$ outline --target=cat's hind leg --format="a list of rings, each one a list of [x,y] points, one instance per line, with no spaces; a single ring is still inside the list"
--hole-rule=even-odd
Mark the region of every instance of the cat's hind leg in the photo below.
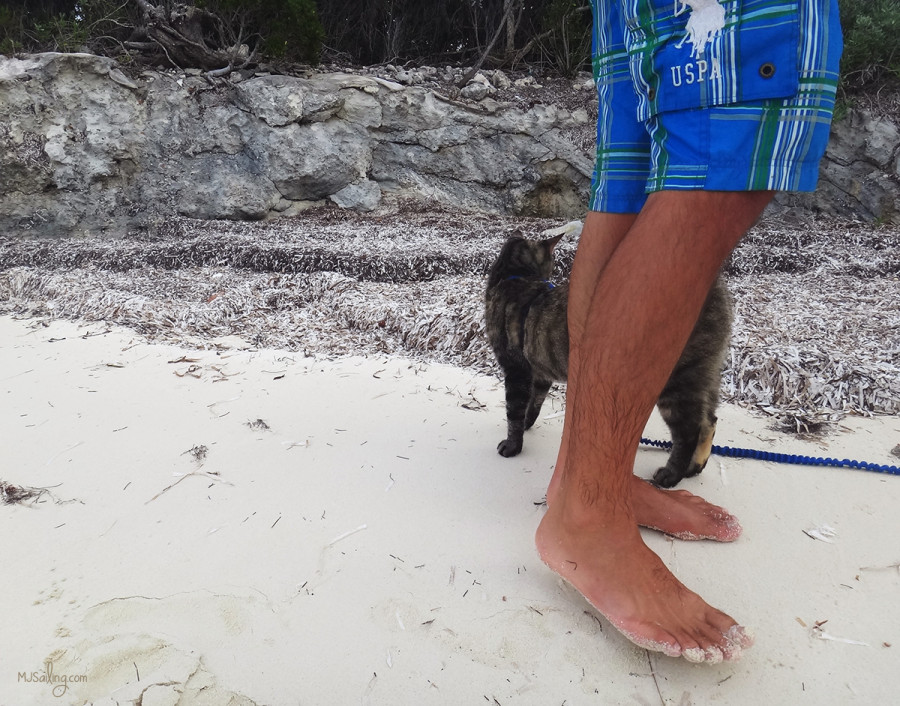
[[[705,467],[712,452],[713,440],[715,434],[717,422],[717,417],[709,410],[701,426],[697,444],[685,477],[690,477],[699,474]]]
[[[711,453],[717,419],[715,412],[718,395],[718,387],[711,384],[703,385],[693,376],[675,373],[665,388],[657,406],[671,433],[673,446],[667,463],[654,474],[653,482],[660,487],[672,488],[683,479],[698,475],[705,467]]]
[[[670,426],[673,437],[673,450],[665,467],[659,469],[654,477],[654,483],[662,487],[672,487],[685,478],[689,478],[697,475],[704,470],[711,454],[717,419],[714,415],[704,414],[699,426],[691,425],[689,430],[684,429],[685,425],[678,425]]]
[[[718,402],[720,387],[720,366],[703,357],[698,360],[677,365],[659,398],[657,406],[671,433],[673,446],[667,464],[654,474],[653,482],[660,487],[671,488],[685,478],[696,476],[704,469],[711,453],[717,419],[715,413]]]
[[[671,433],[672,447],[666,464],[657,470],[653,477],[653,482],[660,487],[667,488],[675,487],[683,478],[698,474],[702,468],[695,468],[693,460],[700,438],[700,415],[697,409],[685,409],[683,405],[669,405],[661,402],[658,408]]]
[[[526,416],[530,404],[532,391],[532,374],[530,366],[518,364],[508,364],[502,366],[505,374],[505,394],[507,421],[507,437],[498,444],[497,450],[503,457],[511,457],[519,454],[522,450]]]
[[[531,396],[528,405],[525,420],[525,430],[529,429],[533,426],[539,415],[543,403],[552,385],[552,381],[534,379],[532,385]]]

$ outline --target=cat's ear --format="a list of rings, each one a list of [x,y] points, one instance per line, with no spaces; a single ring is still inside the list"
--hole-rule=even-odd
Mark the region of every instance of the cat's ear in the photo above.
[[[542,243],[552,252],[555,248],[557,244],[561,241],[565,234],[566,233],[561,233],[553,237],[543,240]]]

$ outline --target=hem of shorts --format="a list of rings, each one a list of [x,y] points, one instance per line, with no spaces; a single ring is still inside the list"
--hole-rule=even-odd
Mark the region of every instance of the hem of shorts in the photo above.
[[[699,190],[733,192],[756,191],[774,191],[798,193],[815,191],[818,183],[820,158],[791,164],[787,170],[776,164],[763,171],[770,174],[774,171],[782,174],[782,178],[774,186],[767,180],[764,186],[751,186],[747,185],[747,175],[753,167],[749,164],[721,166],[713,166],[705,174],[687,179],[676,180],[670,177],[659,180],[649,179],[646,190],[623,193],[609,192],[598,192],[593,195],[589,203],[589,210],[608,213],[639,213],[643,207],[649,194],[661,191],[692,191]]]
[[[641,211],[648,197],[648,193],[643,191],[626,194],[599,194],[590,201],[588,210],[597,212],[621,214],[636,214]]]

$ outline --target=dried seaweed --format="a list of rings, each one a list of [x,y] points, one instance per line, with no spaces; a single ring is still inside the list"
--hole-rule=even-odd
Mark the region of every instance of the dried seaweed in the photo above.
[[[471,367],[484,373],[497,371],[483,331],[482,299],[484,274],[505,237],[518,228],[531,235],[558,225],[558,221],[410,210],[393,216],[365,216],[324,209],[297,218],[260,223],[169,220],[151,236],[104,240],[16,240],[0,237],[0,312],[41,317],[77,318],[126,325],[153,340],[212,348],[219,337],[236,336],[254,346],[288,349],[322,357],[384,354]],[[774,415],[785,428],[808,432],[848,414],[900,414],[900,242],[895,231],[845,222],[817,221],[793,228],[764,222],[750,233],[725,267],[736,304],[735,334],[722,385],[725,399]],[[573,237],[560,245],[560,281],[567,276],[576,244]]]
[[[50,487],[36,487],[16,485],[0,480],[0,502],[6,505],[11,505],[15,504],[19,505],[32,506],[41,502],[45,495],[56,504],[66,504],[83,501],[72,499],[65,501],[60,500],[50,491]]]
[[[895,303],[900,300],[900,281],[896,278],[871,277],[863,279],[831,272],[824,276],[817,272],[791,276],[761,275],[731,278],[729,283],[736,300],[736,316],[730,363],[725,372],[725,397],[779,416],[797,431],[807,431],[818,423],[837,420],[847,414],[900,414],[900,312]]]
[[[4,504],[26,504],[28,505],[36,503],[43,495],[49,493],[48,489],[25,486],[17,486],[4,481],[0,481],[0,498]]]
[[[202,465],[207,458],[209,449],[206,445],[195,445],[194,447],[182,453],[182,455],[190,455],[193,460],[199,465]]]

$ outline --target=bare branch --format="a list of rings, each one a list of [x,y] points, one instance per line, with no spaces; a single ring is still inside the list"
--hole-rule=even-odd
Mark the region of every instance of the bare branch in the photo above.
[[[456,84],[459,89],[466,86],[469,82],[481,68],[487,58],[490,54],[503,31],[507,23],[511,18],[513,3],[507,3],[503,17],[499,23],[496,31],[480,58],[475,63],[462,77]]]

